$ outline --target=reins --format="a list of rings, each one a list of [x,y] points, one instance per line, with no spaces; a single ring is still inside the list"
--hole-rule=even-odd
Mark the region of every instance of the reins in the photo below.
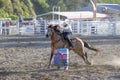
[[[61,37],[59,39],[53,42],[53,44],[57,43],[61,40],[63,40],[62,37],[62,33],[60,33],[60,31],[53,29],[55,34],[59,35]]]

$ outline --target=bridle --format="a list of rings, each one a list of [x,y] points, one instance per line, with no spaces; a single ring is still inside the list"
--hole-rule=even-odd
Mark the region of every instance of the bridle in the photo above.
[[[54,33],[55,34],[57,34],[57,35],[61,37],[57,40],[52,42],[54,44],[58,43],[60,40],[64,40],[62,38],[62,33],[60,31],[53,27],[49,27],[47,28],[48,32],[47,30],[47,35],[52,37]],[[48,33],[49,31],[49,35]]]

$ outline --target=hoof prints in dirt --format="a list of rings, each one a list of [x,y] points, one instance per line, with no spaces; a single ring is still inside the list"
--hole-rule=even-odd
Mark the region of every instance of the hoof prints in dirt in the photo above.
[[[0,80],[120,80],[120,66],[117,64],[119,64],[120,56],[119,52],[120,50],[120,42],[118,38],[100,38],[91,38],[93,39],[82,38],[84,39],[97,48],[100,49],[101,53],[99,56],[94,56],[93,52],[90,51],[86,49],[87,53],[88,51],[88,56],[89,60],[93,62],[93,65],[85,65],[80,57],[72,52],[70,52],[69,70],[66,71],[50,70],[47,69],[48,65],[48,62],[50,54],[50,40],[45,38],[46,37],[41,36],[21,37],[23,36],[15,37],[17,36],[9,37],[3,37],[3,35],[0,39]]]
[[[45,47],[49,47],[50,42],[49,39],[48,39],[44,37],[42,37],[42,38],[38,36],[39,37],[2,37],[0,41],[0,48],[6,48],[19,47],[40,47],[38,48]]]

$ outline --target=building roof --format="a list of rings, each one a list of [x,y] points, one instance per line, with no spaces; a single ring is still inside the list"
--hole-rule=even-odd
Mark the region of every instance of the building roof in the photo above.
[[[81,20],[88,19],[92,19],[93,17],[93,12],[87,11],[82,11],[78,12],[51,12],[39,15],[36,17],[40,17],[44,18],[45,16],[50,16],[51,15],[52,17],[52,14],[59,15],[64,18],[67,19],[65,18],[70,19],[76,20],[81,19]],[[97,13],[96,16],[98,18],[104,18],[107,17],[105,18],[110,17],[108,15],[100,13]],[[58,17],[57,15],[56,17]],[[45,17],[47,18],[49,17]],[[52,19],[52,18],[51,17],[51,19]]]
[[[87,18],[85,19],[89,18],[87,19],[93,18],[93,12],[85,11],[81,11],[83,12],[64,12],[58,13],[58,14],[66,16],[68,19],[84,19]],[[108,17],[108,15],[99,13],[98,12],[96,16],[97,18]]]

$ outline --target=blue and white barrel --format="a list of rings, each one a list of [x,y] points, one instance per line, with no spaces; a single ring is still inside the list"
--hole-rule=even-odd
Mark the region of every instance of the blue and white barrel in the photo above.
[[[66,48],[62,48],[58,49],[55,49],[54,52],[54,67],[57,67],[59,69],[68,70],[69,56],[69,50]]]

